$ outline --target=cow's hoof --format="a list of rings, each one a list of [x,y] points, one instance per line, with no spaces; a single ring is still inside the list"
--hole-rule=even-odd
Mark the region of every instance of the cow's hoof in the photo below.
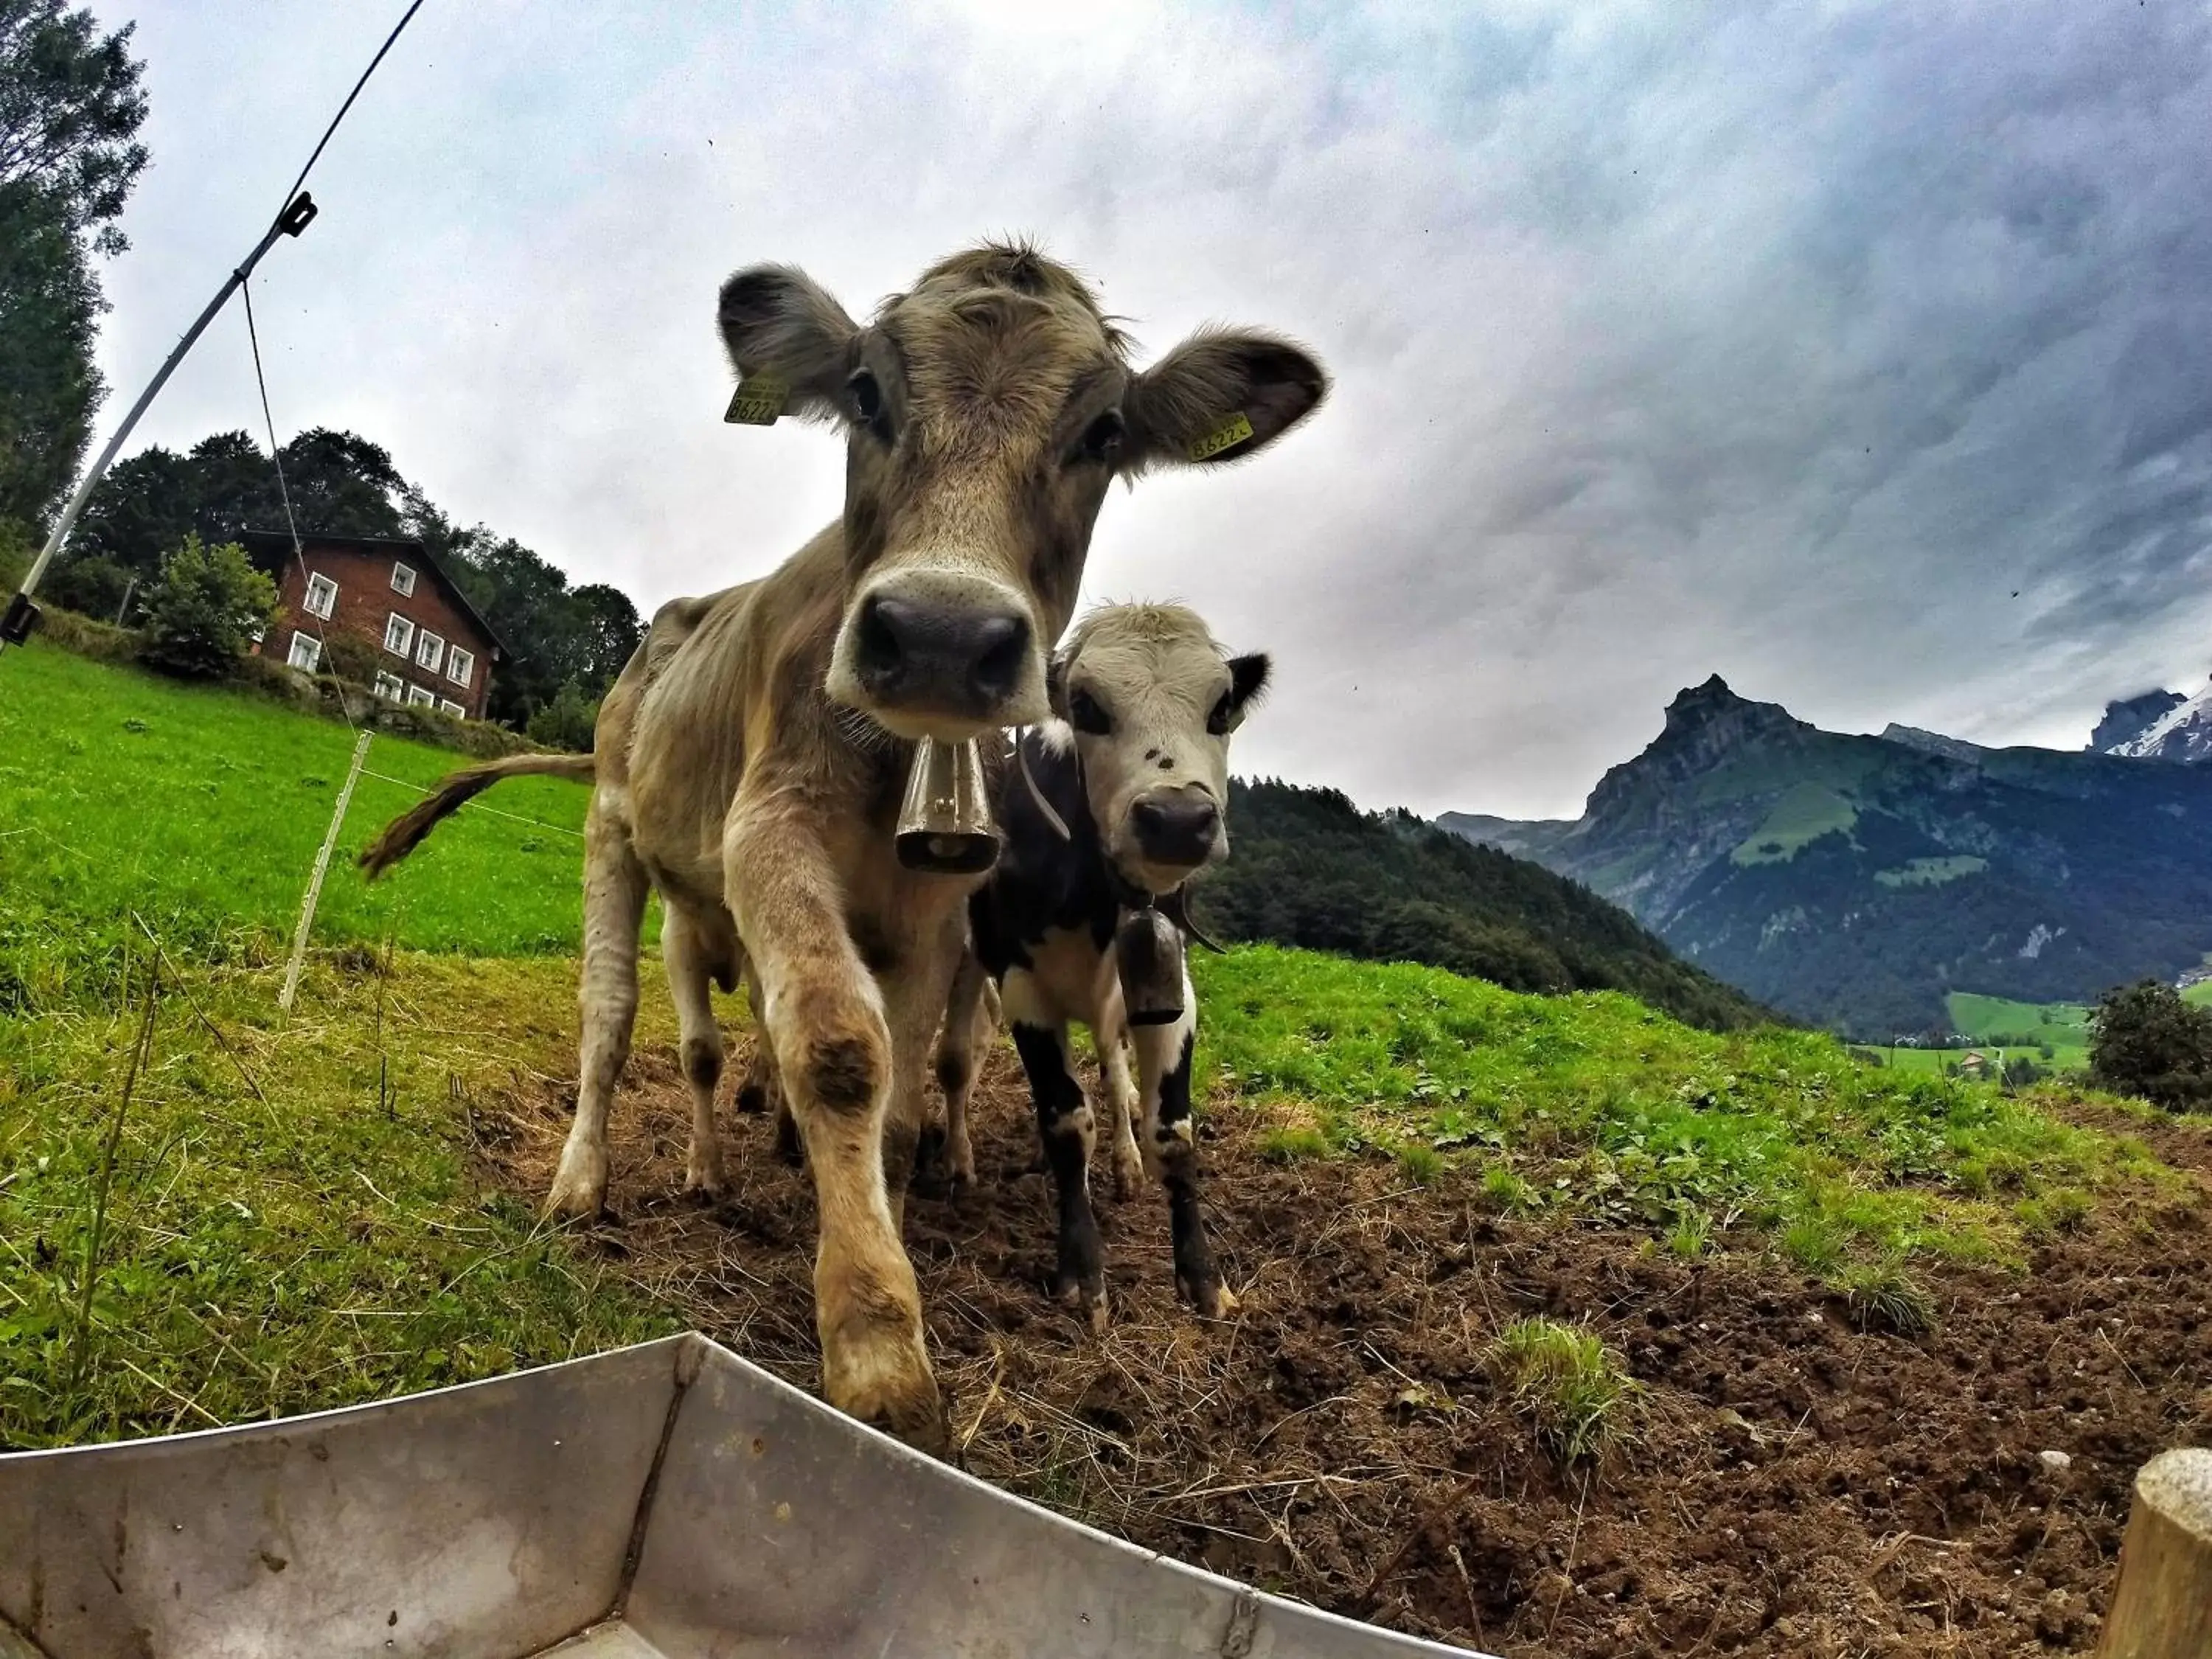
[[[924,1359],[918,1376],[905,1366],[897,1372],[857,1379],[848,1375],[826,1391],[830,1403],[842,1412],[933,1456],[945,1457],[950,1448],[950,1436],[939,1389]]]
[[[605,1206],[608,1175],[607,1158],[603,1151],[583,1152],[572,1148],[565,1150],[545,1202],[544,1212],[550,1217],[586,1220],[599,1215]]]
[[[756,1081],[748,1081],[741,1085],[735,1094],[735,1109],[739,1114],[748,1115],[762,1115],[767,1113],[769,1105],[768,1091],[763,1085]]]
[[[1056,1278],[1054,1288],[1055,1299],[1076,1311],[1093,1334],[1103,1334],[1109,1324],[1108,1304],[1102,1279],[1086,1279],[1061,1277]]]
[[[1143,1189],[1145,1178],[1141,1163],[1134,1160],[1126,1162],[1117,1159],[1115,1164],[1112,1180],[1113,1194],[1117,1202],[1127,1203],[1135,1200]]]
[[[1238,1311],[1240,1304],[1233,1294],[1216,1276],[1207,1274],[1201,1276],[1178,1275],[1176,1283],[1179,1292],[1201,1317],[1217,1321],[1229,1319]]]
[[[729,1183],[720,1162],[717,1160],[708,1165],[687,1165],[682,1189],[684,1194],[709,1205],[719,1204],[729,1195]]]
[[[964,1168],[957,1165],[951,1170],[948,1181],[949,1195],[955,1204],[964,1201],[973,1195],[976,1188],[976,1176],[972,1161]]]

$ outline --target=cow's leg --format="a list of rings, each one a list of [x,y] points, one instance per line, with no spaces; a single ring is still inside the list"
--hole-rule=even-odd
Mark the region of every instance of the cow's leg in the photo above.
[[[1171,1024],[1133,1027],[1132,1036],[1137,1056],[1146,1161],[1157,1169],[1169,1199],[1175,1274],[1178,1291],[1205,1316],[1219,1319],[1234,1311],[1237,1302],[1223,1283],[1206,1235],[1200,1195],[1199,1166],[1191,1102],[1191,1073],[1195,1023],[1194,994],[1185,978],[1182,1016]]]
[[[971,952],[963,952],[949,994],[936,1060],[936,1074],[945,1097],[946,1115],[945,1155],[951,1191],[956,1199],[972,1190],[976,1178],[967,1116],[979,1062],[978,1048],[985,1030],[988,975],[980,960]]]
[[[891,1042],[879,989],[851,941],[835,869],[803,801],[782,793],[738,799],[725,836],[726,886],[751,967],[757,975],[778,1074],[812,1170],[820,1224],[814,1283],[825,1395],[832,1405],[927,1449],[941,1449],[946,1438],[940,1394],[924,1349],[918,1286],[893,1220],[882,1166],[884,1127],[893,1082]]]
[[[1141,1109],[1139,1089],[1131,1074],[1126,1023],[1118,994],[1109,1000],[1092,1026],[1109,1111],[1112,1122],[1114,1191],[1116,1200],[1126,1201],[1136,1196],[1144,1183],[1144,1166],[1134,1133],[1134,1122]]]
[[[782,1115],[773,1060],[772,1047],[769,1042],[757,975],[748,971],[744,981],[755,1036],[751,1056],[735,1096],[736,1110],[748,1115],[763,1115],[774,1109]]]
[[[629,1055],[636,1008],[639,937],[648,887],[647,874],[635,854],[626,824],[595,806],[587,823],[585,867],[579,1088],[574,1118],[545,1205],[549,1212],[576,1217],[595,1216],[604,1206],[608,1176],[606,1119],[617,1084]]]
[[[678,905],[667,905],[663,925],[663,955],[671,991],[678,1017],[680,1062],[691,1092],[693,1112],[684,1191],[720,1200],[727,1188],[720,1146],[714,1128],[714,1105],[726,1054],[711,1004],[709,976],[719,960],[708,948],[697,926]]]
[[[1053,1176],[1060,1204],[1054,1294],[1082,1309],[1093,1331],[1103,1331],[1107,1316],[1103,1279],[1103,1244],[1088,1194],[1088,1170],[1095,1143],[1095,1118],[1073,1070],[1066,1022],[1043,1006],[1030,975],[1017,969],[1008,975],[1005,992],[1014,1043],[1030,1086],[1042,1151]]]
[[[751,1059],[737,1095],[737,1109],[748,1115],[773,1114],[775,1156],[794,1170],[804,1165],[804,1149],[779,1078],[757,973],[748,972],[746,984],[755,1036]]]
[[[902,1224],[904,1195],[915,1170],[916,1156],[928,1110],[927,1083],[933,1047],[947,1017],[948,994],[966,952],[964,905],[905,919],[913,931],[898,954],[898,967],[880,981],[892,1043],[894,1086],[884,1131],[883,1160],[887,1190],[895,1222]]]

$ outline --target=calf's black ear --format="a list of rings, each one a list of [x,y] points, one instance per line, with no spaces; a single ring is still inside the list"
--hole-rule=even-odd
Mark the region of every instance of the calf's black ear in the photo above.
[[[737,271],[720,288],[717,321],[729,356],[742,381],[763,388],[764,403],[773,404],[781,391],[782,412],[811,418],[839,418],[844,414],[846,382],[857,359],[860,331],[836,299],[795,267],[763,264]]]
[[[1124,404],[1131,430],[1127,464],[1132,471],[1158,465],[1215,465],[1255,454],[1304,419],[1326,398],[1329,386],[1328,375],[1311,353],[1286,338],[1261,331],[1209,329],[1194,335],[1133,380]]]
[[[1240,714],[1249,705],[1263,695],[1269,683],[1272,667],[1271,659],[1262,652],[1231,658],[1228,664],[1232,679],[1231,694],[1232,708]]]

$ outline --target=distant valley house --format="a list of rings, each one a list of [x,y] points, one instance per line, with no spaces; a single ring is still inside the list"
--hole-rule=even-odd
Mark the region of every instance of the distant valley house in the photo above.
[[[494,666],[508,654],[488,623],[417,540],[304,533],[301,557],[295,557],[289,536],[283,532],[253,531],[240,538],[249,553],[277,580],[281,608],[261,651],[307,672],[329,672],[322,659],[325,641],[349,634],[377,653],[372,689],[393,702],[434,707],[450,715],[482,720],[487,708]]]

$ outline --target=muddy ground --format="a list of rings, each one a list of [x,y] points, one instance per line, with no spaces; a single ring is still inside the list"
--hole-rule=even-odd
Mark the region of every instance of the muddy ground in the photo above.
[[[1637,1232],[1514,1222],[1485,1214],[1469,1180],[1418,1187],[1381,1159],[1271,1164],[1259,1156],[1259,1115],[1225,1105],[1206,1120],[1213,1235],[1243,1311],[1231,1326],[1203,1325],[1174,1299],[1164,1204],[1099,1195],[1114,1323],[1096,1339],[1041,1290],[1053,1262],[1053,1208],[1011,1057],[998,1054],[977,1098],[981,1192],[962,1206],[917,1195],[906,1218],[959,1456],[969,1470],[1143,1545],[1344,1613],[1504,1656],[2008,1656],[2091,1651],[2112,1585],[2133,1473],[2160,1449],[2212,1439],[2212,1127],[2180,1123],[2145,1137],[2190,1176],[2185,1191],[2103,1206],[2088,1229],[2036,1250],[2029,1273],[1936,1269],[1936,1330],[1917,1340],[1856,1329],[1838,1297],[1736,1238],[1698,1263],[1668,1258]],[[731,1117],[736,1195],[712,1212],[678,1199],[689,1105],[672,1064],[640,1055],[616,1115],[614,1206],[624,1218],[592,1243],[688,1311],[696,1327],[805,1387],[818,1386],[810,1291],[812,1203],[807,1182],[775,1159],[764,1120]],[[1532,1311],[1592,1321],[1643,1385],[1632,1440],[1595,1468],[1557,1468],[1491,1381],[1483,1350],[1502,1326]],[[534,1198],[545,1188],[570,1102],[543,1088],[486,1114],[484,1148],[499,1180]]]

